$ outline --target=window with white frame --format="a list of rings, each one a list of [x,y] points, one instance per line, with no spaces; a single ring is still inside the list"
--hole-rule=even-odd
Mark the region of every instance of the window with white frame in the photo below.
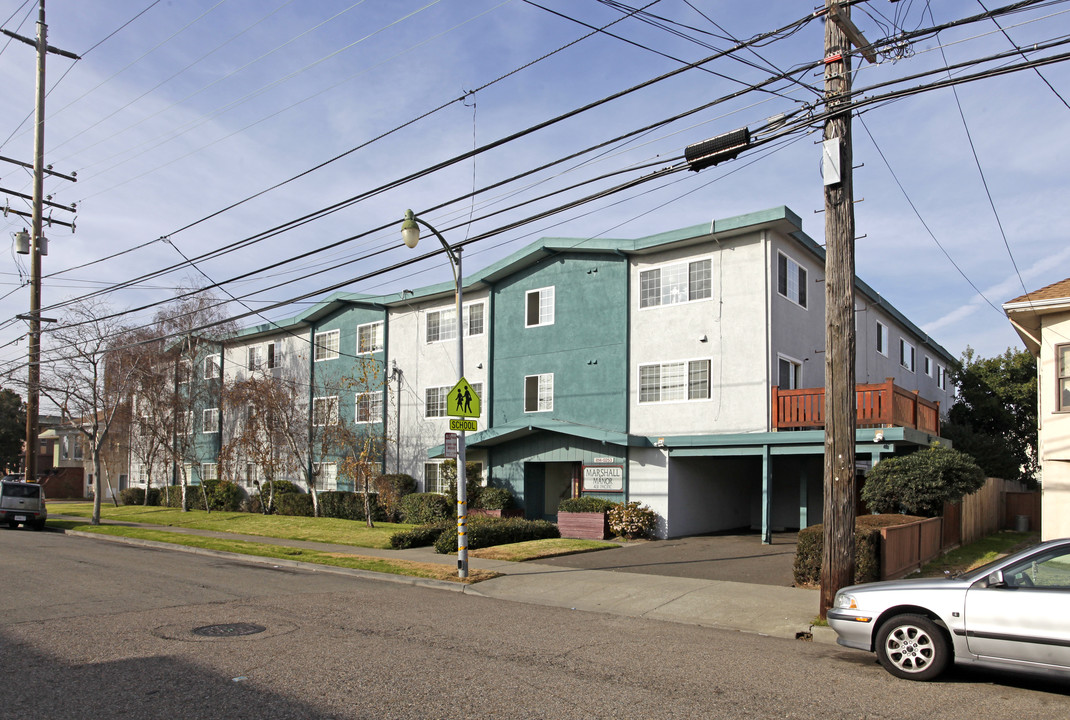
[[[456,311],[453,307],[428,312],[425,321],[427,343],[443,342],[456,339]],[[485,332],[484,315],[484,302],[478,302],[465,305],[462,309],[464,332],[465,336],[472,336],[481,335]]]
[[[425,418],[446,417],[448,413],[449,393],[453,386],[439,386],[425,389]],[[482,383],[470,383],[473,390],[479,399],[482,400]]]
[[[525,327],[533,327],[555,324],[555,288],[552,286],[529,291],[525,294]]]
[[[778,293],[804,308],[807,308],[807,271],[795,261],[782,253],[778,253]]]
[[[383,391],[357,393],[355,405],[356,409],[355,423],[371,423],[382,422],[383,418]]]
[[[1057,391],[1058,395],[1056,406],[1059,412],[1063,412],[1070,411],[1070,344],[1062,344],[1055,347]]]
[[[313,426],[320,427],[337,424],[338,420],[338,396],[322,396],[313,399]]]
[[[266,344],[267,366],[268,369],[272,369],[278,366],[279,357],[278,348],[278,343],[274,342],[270,342]]]
[[[911,372],[915,372],[915,355],[916,357],[915,347],[904,339],[900,339],[899,344],[900,356],[899,361],[901,366]]]
[[[339,357],[339,346],[340,330],[332,330],[320,333],[315,333],[314,338],[314,361],[318,362],[335,359]]]
[[[192,434],[193,428],[193,411],[187,411],[177,413],[177,422],[176,433],[180,435],[188,435]]]
[[[249,346],[247,349],[247,370],[252,371],[260,369],[262,365],[262,348],[259,346]]]
[[[202,410],[202,434],[207,434],[219,432],[220,416],[219,408],[210,408]]]
[[[877,352],[884,356],[888,356],[889,336],[888,327],[879,321],[876,324],[876,348]]]
[[[176,366],[176,382],[181,385],[188,384],[190,381],[192,374],[192,361],[188,359],[181,359]]]
[[[380,321],[378,322],[364,324],[357,326],[357,350],[358,354],[371,353],[380,351],[384,349],[384,323]]]
[[[937,365],[936,373],[937,386],[941,389],[946,391],[946,385],[947,371],[943,366]]]
[[[710,398],[710,371],[711,361],[707,359],[639,365],[639,403],[674,402],[692,400],[704,400]]]
[[[553,410],[553,393],[554,377],[553,373],[526,376],[524,390],[524,412],[548,412]]]
[[[214,481],[219,479],[218,470],[218,464],[214,463],[202,463],[200,468],[201,478],[202,481]]]
[[[254,487],[258,478],[257,464],[251,462],[247,462],[245,468],[245,472],[243,480],[244,486],[248,488]]]
[[[200,480],[199,470],[198,466],[192,463],[183,463],[183,472],[188,484],[199,484]]]
[[[926,355],[923,361],[925,375],[929,377],[933,377],[933,362],[932,358]]]
[[[426,388],[425,392],[425,418],[445,417],[447,412],[448,395],[450,386]]]
[[[220,358],[215,355],[211,355],[204,358],[203,375],[204,379],[214,379],[219,378],[221,374],[220,365]]]
[[[313,469],[316,474],[315,481],[317,489],[323,491],[336,491],[339,489],[338,484],[338,476],[337,463],[331,462],[313,463]]]
[[[442,471],[444,463],[438,462],[429,462],[424,464],[424,492],[430,492],[444,494],[449,492],[449,482]],[[471,463],[477,465],[479,475],[483,475],[482,463]]]
[[[640,290],[639,307],[644,308],[683,303],[712,298],[712,260],[707,259],[672,264],[646,270],[640,272]]]
[[[791,390],[800,388],[800,376],[802,364],[795,360],[782,356],[778,356],[778,388],[782,390]]]

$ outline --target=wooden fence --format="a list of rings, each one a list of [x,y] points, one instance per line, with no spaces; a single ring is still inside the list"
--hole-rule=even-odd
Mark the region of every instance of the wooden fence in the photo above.
[[[1026,492],[1020,483],[989,477],[981,490],[945,507],[944,516],[881,529],[881,576],[883,580],[901,577],[920,567],[946,550],[960,544],[969,544],[1001,529],[1014,529],[1019,515],[1030,517],[1030,529],[1035,531],[1040,529],[1040,492]]]
[[[881,579],[892,579],[901,577],[918,568],[937,556],[943,549],[943,518],[938,517],[912,522],[907,524],[882,528],[881,557]]]

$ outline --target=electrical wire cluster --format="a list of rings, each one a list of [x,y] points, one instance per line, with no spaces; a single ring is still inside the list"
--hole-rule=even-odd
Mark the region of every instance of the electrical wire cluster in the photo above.
[[[460,247],[498,256],[511,244],[565,221],[604,216],[604,234],[738,172],[816,134],[829,113],[815,79],[827,65],[816,44],[801,60],[786,63],[780,45],[822,23],[820,9],[740,39],[688,0],[689,21],[663,0],[632,7],[617,0],[597,0],[605,11],[597,22],[577,16],[573,6],[522,0],[531,11],[581,33],[486,81],[435,103],[393,126],[365,134],[368,139],[172,228],[142,231],[143,241],[46,273],[48,287],[65,280],[87,291],[45,305],[41,312],[59,314],[74,304],[131,293],[146,299],[108,314],[136,330],[153,327],[155,312],[177,296],[160,296],[159,288],[184,286],[195,273],[198,287],[178,294],[177,300],[207,288],[229,307],[228,322],[271,322],[275,312],[344,289],[372,292],[415,277],[441,249],[414,256],[398,252],[398,209],[379,209],[398,190],[426,193],[435,187],[440,200],[417,212],[432,219]],[[1027,47],[1008,42],[1020,16],[1025,27],[1066,11],[1066,0],[1025,0],[937,23],[927,3],[895,2],[891,11],[874,1],[849,1],[883,63],[855,68],[855,85],[846,107],[859,116],[922,93],[1062,63],[1070,57],[1070,35],[1054,35]],[[429,159],[425,164],[292,217],[263,202],[300,189],[322,177],[330,191],[350,166],[376,154],[389,141],[437,131],[430,120],[461,106],[473,108],[472,138],[479,138],[473,106],[486,95],[521,86],[539,64],[553,63],[597,42],[599,50],[626,46],[671,68],[619,90],[607,92],[543,120],[527,123],[464,151]],[[225,35],[190,62],[108,114],[97,118],[51,147],[70,162],[98,144],[118,148],[86,167],[103,170],[80,198],[106,197],[122,186],[143,181],[191,155],[202,155],[212,146],[337,89],[340,83],[309,91],[301,101],[278,108],[209,143],[112,182],[103,179],[137,157],[158,155],[167,144],[361,45],[380,37],[403,37],[409,45],[382,62],[401,63],[418,47],[502,11],[507,2],[478,10],[462,22],[421,41],[410,38],[410,20],[437,9],[435,0],[400,14],[297,67],[139,144],[122,147],[123,134],[189,103],[298,42],[359,10],[358,1],[202,85],[191,84],[185,95],[130,123],[131,109],[169,83],[193,73],[291,4],[276,4],[232,35]],[[475,172],[470,189],[457,190],[456,171],[464,166],[484,167],[508,153],[531,148],[532,139],[576,131],[578,122],[597,122],[649,98],[662,98],[666,87],[675,88],[675,105],[623,132],[595,133],[596,142],[562,142],[559,154],[513,165],[514,172]],[[741,158],[696,176],[689,171],[681,149],[692,141],[740,125],[750,128],[752,141]],[[219,1],[144,54],[55,111],[68,114],[136,70],[140,62],[221,9]],[[927,60],[933,50],[960,43],[967,45],[997,32],[1005,49],[977,54],[957,63]],[[253,232],[236,232],[238,211],[245,224],[250,206],[274,208],[276,220]],[[685,76],[712,93],[702,102],[680,105],[679,81]],[[89,49],[111,42],[153,15],[156,0]],[[114,281],[75,275],[126,265],[152,267]],[[25,362],[10,351],[16,340],[1,345],[10,354],[0,359],[0,375],[18,372]],[[647,196],[656,206],[621,218],[620,207]],[[116,115],[125,118],[121,128],[95,140],[93,131]],[[26,132],[25,121],[15,126],[4,145]],[[63,348],[49,348],[42,361],[63,357]],[[885,64],[912,70],[892,75],[882,71]],[[946,36],[966,29],[977,34],[945,41]],[[13,330],[20,320],[0,320],[0,330]],[[210,232],[210,250],[187,251],[203,243]],[[339,226],[356,223],[355,232],[338,233]],[[371,71],[364,69],[346,76],[346,83]],[[956,265],[965,280],[982,296],[975,283]],[[160,262],[170,252],[179,259]]]

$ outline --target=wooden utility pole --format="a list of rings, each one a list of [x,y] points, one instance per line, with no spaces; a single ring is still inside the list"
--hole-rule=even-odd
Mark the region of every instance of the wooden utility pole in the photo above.
[[[80,59],[75,54],[52,47],[47,44],[47,27],[45,21],[45,0],[39,0],[39,15],[36,40],[31,40],[5,30],[4,34],[36,48],[37,59],[32,211],[31,232],[29,240],[29,253],[31,257],[31,301],[28,319],[30,324],[29,339],[25,455],[25,479],[31,481],[36,480],[38,474],[37,459],[40,403],[41,273],[41,257],[44,251],[42,230],[43,224],[43,177],[46,171],[44,164],[45,77],[46,55],[50,52],[74,59]]]
[[[826,339],[825,346],[825,411],[823,551],[820,585],[820,616],[824,618],[839,589],[854,582],[855,469],[855,388],[854,253],[855,221],[853,203],[851,125],[850,105],[851,69],[850,44],[844,28],[849,26],[857,38],[862,37],[850,23],[849,8],[839,6],[839,0],[826,0],[825,45],[825,104],[829,114],[824,127],[823,159],[826,259],[825,286]]]

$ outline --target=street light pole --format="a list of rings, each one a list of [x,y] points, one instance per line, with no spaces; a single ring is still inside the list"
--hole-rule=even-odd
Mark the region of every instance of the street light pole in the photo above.
[[[416,217],[410,209],[406,211],[405,218],[402,228],[403,241],[408,248],[415,248],[420,238],[419,225],[423,225],[437,237],[445,251],[453,272],[455,286],[458,382],[464,378],[464,363],[463,342],[461,248],[451,248],[444,238],[435,228],[425,221]],[[457,457],[457,522],[458,544],[458,578],[468,578],[467,500],[467,477],[465,432],[462,428],[458,434]]]

